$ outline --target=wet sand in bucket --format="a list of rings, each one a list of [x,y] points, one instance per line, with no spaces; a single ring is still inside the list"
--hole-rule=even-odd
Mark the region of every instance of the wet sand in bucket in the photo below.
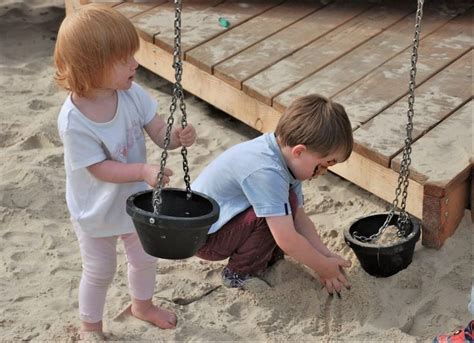
[[[398,227],[395,225],[389,225],[382,233],[381,235],[369,243],[376,245],[383,246],[390,246],[395,244],[399,241],[405,237],[399,237],[398,234]]]

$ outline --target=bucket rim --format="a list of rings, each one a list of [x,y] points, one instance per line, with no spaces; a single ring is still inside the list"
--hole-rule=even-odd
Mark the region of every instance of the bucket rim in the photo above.
[[[197,227],[210,226],[215,223],[219,215],[220,209],[218,203],[212,198],[202,193],[191,190],[191,193],[204,199],[211,203],[211,211],[205,215],[190,217],[177,217],[164,215],[146,211],[138,207],[134,203],[135,199],[140,196],[147,193],[152,193],[154,189],[143,190],[145,191],[136,192],[128,197],[126,203],[126,210],[133,220],[149,225],[151,224],[150,219],[154,222],[153,225],[164,225],[172,223],[179,223],[179,227],[183,229],[188,229]],[[164,188],[163,191],[186,192],[186,190],[178,188]]]
[[[355,224],[361,220],[370,218],[375,217],[383,216],[387,217],[389,214],[389,212],[381,212],[373,214],[359,217],[351,223],[349,227],[344,229],[344,238],[347,244],[348,244],[353,248],[360,248],[376,250],[380,252],[388,252],[398,248],[412,241],[415,245],[421,234],[421,222],[419,219],[408,214],[410,220],[412,224],[412,231],[405,237],[391,244],[382,246],[361,241],[352,236],[351,231]],[[393,218],[398,218],[398,214],[394,214]]]

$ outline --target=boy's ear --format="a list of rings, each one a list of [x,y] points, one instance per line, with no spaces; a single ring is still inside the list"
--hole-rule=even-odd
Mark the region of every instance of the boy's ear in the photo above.
[[[292,146],[291,152],[293,157],[300,157],[301,154],[306,150],[306,146],[302,144],[299,144],[293,147]]]

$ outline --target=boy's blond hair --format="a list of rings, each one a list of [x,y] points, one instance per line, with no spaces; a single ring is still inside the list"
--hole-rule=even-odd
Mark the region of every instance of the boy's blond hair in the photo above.
[[[83,7],[75,13],[68,16],[62,23],[59,30],[54,53],[54,60],[57,69],[55,79],[60,86],[81,96],[87,96],[92,89],[101,88],[102,84],[109,76],[114,64],[120,61],[125,61],[139,49],[139,37],[132,23],[125,16],[105,5],[91,4]]]
[[[319,154],[325,156],[337,151],[341,151],[345,156],[344,160],[350,156],[353,146],[353,138],[351,124],[343,106],[324,97],[316,94],[300,97],[292,102],[280,119],[275,131],[276,136],[282,145],[293,147],[300,144],[304,145],[311,151]]]

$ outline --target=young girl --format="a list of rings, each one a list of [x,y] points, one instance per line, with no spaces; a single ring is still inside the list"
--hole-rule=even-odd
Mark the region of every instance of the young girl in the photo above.
[[[118,238],[123,241],[128,261],[128,280],[132,300],[131,311],[134,316],[164,329],[176,327],[176,317],[174,313],[153,305],[152,298],[154,294],[156,259],[146,254],[142,248],[132,222],[125,210],[126,199],[130,194],[155,186],[160,165],[147,164],[143,128],[157,146],[162,147],[167,125],[156,113],[158,104],[133,80],[138,65],[133,56],[139,46],[139,38],[131,22],[121,14],[104,5],[87,5],[64,20],[59,30],[54,56],[57,70],[56,79],[59,85],[71,92],[61,109],[58,120],[58,129],[64,145],[64,158],[66,173],[66,198],[73,226],[79,242],[83,265],[83,270],[79,290],[79,309],[82,322],[81,336],[102,338],[102,319],[107,289],[112,281],[116,268],[116,245]],[[185,128],[173,128],[169,149],[188,146],[194,143],[196,136],[194,128],[190,124]],[[166,170],[164,182],[168,182],[172,171]]]

